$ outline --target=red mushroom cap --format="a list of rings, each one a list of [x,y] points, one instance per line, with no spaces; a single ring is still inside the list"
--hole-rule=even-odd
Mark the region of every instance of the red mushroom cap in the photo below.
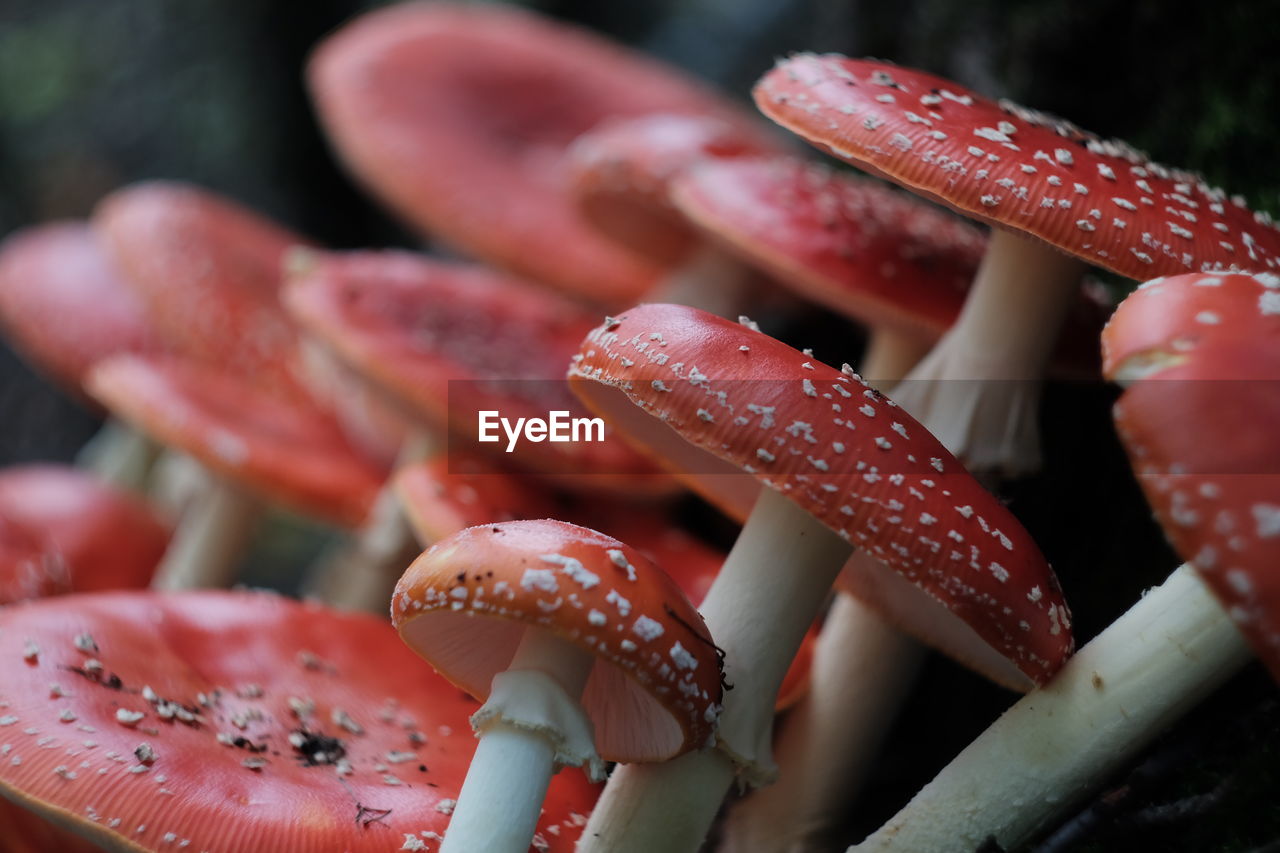
[[[605,235],[650,261],[673,267],[683,261],[700,241],[683,215],[674,208],[669,195],[672,181],[698,162],[778,153],[780,146],[746,134],[744,128],[710,116],[658,114],[607,120],[576,139],[566,154],[570,185],[583,216]]]
[[[423,667],[383,620],[295,602],[269,594],[204,592],[166,595],[123,593],[71,597],[15,606],[0,612],[0,657],[8,667],[0,691],[0,793],[114,850],[259,849],[290,853],[411,849],[406,840],[439,841],[476,745],[467,722],[476,704]],[[555,779],[539,824],[540,850],[571,851],[596,795],[580,774]]]
[[[1276,679],[1280,681],[1280,446],[1276,426],[1280,421],[1280,335],[1273,331],[1269,336],[1208,342],[1152,377],[1133,383],[1115,406],[1116,422],[1138,479],[1167,536],[1180,555],[1193,564]],[[1177,303],[1178,291],[1169,291]]]
[[[94,362],[114,354],[154,352],[159,346],[150,328],[142,300],[129,288],[109,261],[93,232],[84,223],[60,221],[15,232],[0,245],[0,315],[7,337],[36,367],[79,398],[88,399],[80,386],[85,374]]]
[[[30,465],[0,470],[0,515],[14,523],[40,532],[51,541],[68,569],[69,591],[88,592],[146,587],[169,542],[169,527],[149,505],[129,493],[108,486],[82,471],[58,465]]]
[[[321,256],[290,282],[285,298],[299,322],[419,419],[439,429],[451,429],[455,439],[481,451],[494,452],[529,471],[556,477],[559,482],[587,490],[624,492],[646,495],[670,493],[675,485],[623,442],[607,435],[604,442],[521,443],[512,454],[503,453],[508,442],[477,443],[479,411],[497,411],[504,417],[546,417],[551,410],[566,410],[580,417],[581,409],[563,383],[564,368],[584,333],[594,324],[593,315],[567,301],[482,267],[435,261],[405,252],[354,252]]]
[[[722,694],[720,660],[702,619],[671,579],[630,546],[603,534],[557,520],[507,522],[470,528],[436,544],[413,563],[399,583],[392,601],[392,620],[406,643],[451,681],[478,698],[487,698],[493,676],[506,670],[527,625],[536,625],[597,656],[583,693],[581,705],[594,724],[597,750],[603,759],[628,762],[665,760],[706,744],[712,736]]]
[[[87,389],[115,413],[160,442],[184,450],[212,470],[251,490],[301,511],[354,527],[364,521],[383,482],[384,472],[353,452],[338,428],[324,414],[304,404],[281,399],[244,381],[193,363],[119,355],[96,366],[87,379]]]
[[[27,600],[64,594],[70,591],[70,574],[65,560],[47,532],[15,521],[0,508],[0,606]]]
[[[1254,275],[1211,272],[1159,278],[1145,283],[1120,304],[1102,333],[1104,370],[1108,378],[1123,383],[1148,376],[1189,359],[1199,349],[1240,340],[1280,340],[1280,277],[1267,273]]]
[[[151,182],[126,187],[104,198],[92,220],[129,284],[142,298],[159,334],[174,352],[254,380],[255,384],[298,398],[307,398],[301,382],[297,332],[278,301],[285,251],[307,240],[230,201],[195,186],[166,182]]]
[[[1268,217],[1248,211],[1241,199],[1231,199],[1193,173],[1166,168],[1121,142],[1103,140],[1063,120],[1004,101],[998,103],[932,74],[877,61],[801,53],[778,63],[754,88],[756,103],[766,115],[832,155],[894,181],[978,220],[1030,234],[1087,262],[1138,280],[1217,267],[1261,271],[1275,268],[1280,251],[1280,234]]]
[[[508,6],[471,6],[440,2],[403,4],[362,16],[323,43],[309,65],[309,80],[324,126],[352,171],[412,223],[486,261],[602,304],[628,304],[649,288],[658,270],[596,234],[578,213],[565,182],[563,155],[572,140],[607,118],[662,112],[717,116],[743,127],[751,123],[706,87],[653,60],[588,33]]]
[[[865,549],[962,620],[1017,669],[1004,675],[1004,682],[1044,681],[1072,651],[1068,614],[1055,578],[1036,546],[1017,520],[977,483],[929,432],[882,394],[860,381],[758,332],[691,308],[654,304],[635,308],[595,329],[584,342],[569,372],[574,391],[633,441],[660,459],[694,488],[725,506],[751,501],[762,484],[779,491],[851,543]]]

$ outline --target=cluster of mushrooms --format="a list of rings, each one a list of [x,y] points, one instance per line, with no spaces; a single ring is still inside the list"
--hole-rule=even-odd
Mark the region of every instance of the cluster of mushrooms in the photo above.
[[[802,53],[779,61],[754,87],[755,105],[774,124],[881,182],[801,156],[789,135],[674,70],[589,34],[510,7],[429,2],[391,6],[356,19],[318,45],[306,72],[322,126],[353,177],[444,252],[331,251],[204,189],[166,181],[127,186],[104,198],[89,221],[42,224],[11,236],[0,246],[0,311],[9,340],[38,370],[110,418],[77,467],[41,465],[0,472],[0,850],[474,851],[816,851],[849,807],[927,645],[1024,696],[856,851],[1008,851],[1033,839],[1256,654],[1280,679],[1280,338],[1280,230],[1237,198],[1065,122],[890,63]],[[1153,510],[1185,564],[1078,652],[1063,591],[1031,536],[987,486],[1038,466],[1037,409],[1044,376],[1095,376],[1125,385],[1114,419]],[[228,587],[272,506],[346,530],[303,581],[304,599]],[[833,367],[760,331],[805,302],[866,329],[862,365]],[[478,443],[477,413],[534,418],[556,409],[607,422],[604,441]],[[670,507],[686,488],[742,528],[727,557]],[[1108,318],[1090,267],[1143,283]]]

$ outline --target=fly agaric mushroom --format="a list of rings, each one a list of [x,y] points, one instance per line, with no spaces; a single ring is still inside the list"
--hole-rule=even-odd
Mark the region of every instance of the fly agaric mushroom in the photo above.
[[[56,591],[92,592],[115,589],[143,588],[148,585],[169,541],[169,528],[147,504],[132,495],[103,484],[95,478],[69,467],[44,464],[14,467],[0,471],[0,515],[12,524],[37,532],[52,544],[65,571],[65,588]]]
[[[307,73],[322,124],[352,172],[415,226],[487,262],[603,305],[628,304],[648,291],[659,269],[597,235],[580,217],[567,186],[564,153],[574,139],[608,118],[664,112],[716,117],[757,136],[752,120],[705,86],[656,61],[591,34],[509,6],[472,6],[440,2],[394,6],[361,16],[328,39],[316,50]]]
[[[966,633],[971,653],[983,655],[1010,679],[1035,682],[1046,680],[1071,650],[1069,620],[1055,580],[1027,533],[929,434],[897,406],[854,376],[837,371],[754,330],[678,305],[645,305],[608,320],[589,335],[570,369],[571,384],[585,402],[703,491],[759,490],[755,507],[702,607],[713,635],[725,650],[727,675],[735,689],[728,695],[715,750],[652,768],[623,768],[615,772],[587,830],[587,850],[694,849],[700,842],[735,774],[754,785],[767,781],[772,771],[768,747],[774,697],[787,664],[854,547],[863,547],[893,569],[867,581],[883,587],[897,606],[928,606]]]
[[[1271,270],[1280,254],[1280,234],[1267,216],[1255,214],[1193,174],[1163,167],[1121,142],[1103,140],[1065,121],[1004,101],[994,102],[931,74],[880,62],[801,53],[781,62],[754,87],[756,103],[765,114],[830,154],[993,226],[992,240],[958,321],[912,374],[898,399],[972,468],[1021,472],[1033,467],[1038,454],[1035,424],[1037,386],[1061,321],[1088,263],[1134,279],[1214,268]]]
[[[189,454],[215,475],[216,483],[183,520],[157,574],[156,585],[165,588],[229,584],[242,545],[258,519],[261,508],[255,495],[279,501],[297,510],[349,526],[358,525],[367,516],[384,474],[350,449],[338,427],[314,407],[270,394],[244,381],[196,364],[177,360],[119,356],[98,364],[86,380],[87,389],[116,413],[165,444]]]
[[[169,594],[109,593],[33,602],[0,610],[0,657],[7,669],[0,685],[0,792],[10,808],[26,808],[110,850],[284,850],[313,853],[438,849],[474,747],[466,725],[477,704],[431,672],[403,673],[422,666],[384,620],[291,601],[272,594],[206,591]],[[556,779],[538,823],[538,850],[571,852],[596,793],[581,776]],[[11,827],[0,820],[0,840]]]
[[[451,682],[486,702],[471,720],[480,740],[440,853],[483,850],[493,853],[518,853],[527,849],[549,780],[560,766],[584,766],[591,779],[603,779],[604,761],[659,762],[707,745],[712,738],[722,692],[720,658],[700,616],[671,580],[628,545],[588,529],[552,520],[510,522],[469,528],[429,548],[405,573],[392,600],[392,619],[403,640]]]
[[[31,599],[43,598],[70,592],[70,574],[66,562],[46,531],[18,523],[0,510],[0,606]]]
[[[83,377],[95,361],[123,352],[148,353],[160,351],[159,342],[151,329],[144,306],[109,261],[96,235],[82,222],[56,222],[15,232],[0,245],[0,317],[8,340],[40,372],[50,377],[78,401],[98,407],[82,388]],[[111,420],[82,453],[83,464],[109,483],[128,488],[141,487],[157,450],[142,437]]]
[[[1049,683],[1024,697],[959,755],[900,812],[855,849],[861,851],[968,851],[988,842],[1009,850],[1030,840],[1247,662],[1250,646],[1280,681],[1280,444],[1274,428],[1280,416],[1280,312],[1268,309],[1275,277],[1204,273],[1166,278],[1127,298],[1108,329],[1107,352],[1141,354],[1145,374],[1125,391],[1115,408],[1117,424],[1143,489],[1169,539],[1187,562],[1075,655]],[[1197,343],[1202,311],[1243,319],[1247,337],[1232,337],[1226,327]],[[1203,293],[1215,306],[1186,310]],[[1225,422],[1231,425],[1230,441],[1213,440]],[[1148,321],[1165,336],[1157,342],[1140,320]],[[1116,371],[1133,361],[1112,359],[1106,365]],[[1159,318],[1159,305],[1167,304],[1171,314]]]

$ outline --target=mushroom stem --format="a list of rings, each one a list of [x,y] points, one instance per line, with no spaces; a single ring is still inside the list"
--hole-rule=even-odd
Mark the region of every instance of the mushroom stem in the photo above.
[[[987,844],[1013,850],[1039,833],[1246,663],[1251,655],[1238,630],[1189,564],[1182,566],[1067,662],[1051,682],[1023,697],[946,767],[892,819],[851,851],[971,851]]]
[[[542,629],[530,627],[526,631],[507,671],[496,676],[489,700],[472,718],[479,741],[439,853],[527,853],[552,775],[566,763],[566,741],[570,741],[569,753],[582,744],[571,742],[590,732],[590,725],[578,703],[595,661],[594,655]],[[533,677],[508,678],[514,675]]]
[[[725,679],[734,688],[726,694],[716,748],[656,766],[622,765],[615,770],[582,836],[578,851],[621,853],[660,850],[669,853],[698,850],[736,773],[748,784],[757,785],[768,781],[774,770],[770,752],[774,700],[786,671],[810,624],[819,611],[839,570],[852,552],[852,546],[779,492],[765,488],[701,607],[710,634],[725,652]]]
[[[80,466],[90,471],[108,484],[139,493],[144,493],[151,469],[161,452],[162,446],[142,432],[115,418],[109,418],[77,455],[77,461]]]
[[[894,398],[973,471],[1000,470],[1012,475],[1035,469],[1039,455],[1036,421],[1040,381],[1060,328],[1075,295],[1085,268],[1084,263],[1031,238],[996,228],[958,320],[897,389]]]
[[[780,771],[778,782],[754,792],[733,807],[723,829],[720,853],[796,853],[832,849],[832,833],[838,830],[891,721],[910,688],[923,656],[923,647],[852,596],[841,591],[828,612],[816,645],[808,694],[780,722],[775,743]],[[888,391],[929,350],[919,337],[883,328],[873,331],[859,373],[881,391]]]
[[[152,588],[167,590],[228,587],[234,579],[238,563],[262,513],[262,503],[223,478],[210,475],[207,487],[197,496],[182,517],[155,575]]]
[[[692,252],[684,262],[670,271],[646,298],[646,301],[688,305],[722,317],[735,318],[741,314],[748,300],[748,295],[757,275],[750,267],[716,246],[704,245]]]

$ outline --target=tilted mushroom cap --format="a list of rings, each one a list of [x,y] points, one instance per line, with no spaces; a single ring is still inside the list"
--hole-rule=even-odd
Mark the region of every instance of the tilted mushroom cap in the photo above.
[[[722,690],[720,661],[700,616],[671,579],[630,546],[595,531],[562,522],[541,520],[502,523],[469,528],[433,546],[408,569],[392,599],[392,619],[406,643],[451,681],[478,698],[487,698],[493,676],[507,669],[527,625],[536,625],[596,656],[580,702],[594,725],[597,752],[608,761],[661,761],[707,744],[717,719]]]
[[[159,181],[128,186],[107,196],[96,209],[92,222],[129,285],[141,296],[160,337],[177,353],[250,378],[258,385],[299,398],[308,396],[302,387],[297,332],[280,305],[281,263],[289,248],[309,241],[230,201],[195,186]]]
[[[956,320],[987,243],[982,232],[965,221],[878,184],[793,158],[741,158],[700,163],[673,180],[671,194],[676,207],[705,233],[809,299],[871,327],[885,327],[932,342]],[[1093,342],[1103,317],[1097,301],[1082,296],[1072,316],[1074,331],[1063,335],[1057,358],[1060,366],[1096,375],[1097,349]]]
[[[661,112],[716,116],[743,126],[751,122],[703,85],[664,65],[586,32],[506,6],[468,6],[441,2],[403,4],[362,16],[324,42],[311,60],[308,77],[324,127],[353,172],[415,225],[486,261],[603,304],[629,303],[650,287],[658,270],[595,233],[576,211],[565,179],[564,152],[572,140],[607,118]]]
[[[669,266],[681,263],[700,240],[670,201],[670,187],[675,178],[700,161],[778,153],[780,145],[767,143],[761,135],[749,136],[744,128],[715,117],[663,113],[606,120],[576,139],[566,154],[570,186],[583,216],[609,238],[647,259]]]
[[[131,291],[105,254],[96,235],[82,222],[59,222],[34,227],[13,233],[0,246],[0,317],[8,340],[37,368],[78,398],[88,399],[79,385],[92,363],[121,352],[153,352],[159,347],[141,300]]]
[[[384,478],[384,472],[352,451],[337,426],[321,412],[303,403],[282,399],[245,381],[196,364],[176,360],[120,356],[100,363],[88,376],[87,389],[117,415],[159,441],[196,457],[203,465],[251,491],[285,504],[296,510],[354,527],[365,520]]]
[[[957,84],[925,72],[874,61],[801,53],[780,62],[755,86],[756,103],[765,114],[827,152],[990,224],[1030,234],[1087,262],[1137,280],[1215,268],[1271,271],[1280,257],[1280,233],[1266,215],[1256,214],[1194,174],[1165,167],[1119,141],[1103,140],[1063,120],[1004,101],[994,102]]]
[[[1196,348],[1183,359],[1130,385],[1115,406],[1115,419],[1137,477],[1169,540],[1184,559],[1191,561],[1275,678],[1280,681],[1280,443],[1275,425],[1280,422],[1280,334],[1217,343]]]
[[[129,493],[108,486],[81,470],[43,463],[0,470],[0,515],[19,525],[39,531],[52,542],[66,567],[69,591],[82,592],[146,587],[169,541],[169,527],[150,506]]]
[[[170,850],[386,851],[392,849],[433,849],[445,827],[475,745],[467,724],[476,704],[422,667],[383,620],[295,602],[270,594],[203,592],[164,595],[129,593],[87,595],[30,603],[0,610],[0,658],[8,669],[0,684],[0,794],[111,849]],[[596,794],[578,774],[553,781],[539,829],[546,850],[571,851]]]
[[[46,531],[17,522],[0,508],[0,606],[26,600],[64,594],[70,591],[70,574],[65,559]]]
[[[415,418],[436,428],[452,430],[455,440],[496,454],[526,469],[587,490],[618,491],[647,495],[669,493],[675,484],[619,439],[607,435],[603,442],[524,442],[508,455],[506,436],[494,425],[501,441],[477,443],[479,411],[495,411],[513,421],[518,417],[546,418],[552,410],[584,414],[563,383],[564,367],[584,333],[594,324],[593,316],[571,302],[484,267],[437,261],[407,252],[338,252],[318,257],[290,282],[285,295],[290,310],[304,327],[403,406]]]
[[[1253,275],[1210,271],[1156,279],[1145,283],[1119,305],[1102,334],[1104,370],[1107,377],[1123,385],[1187,360],[1198,349],[1239,340],[1275,340],[1280,337],[1280,277],[1269,273]],[[1223,378],[1238,374],[1234,370]]]
[[[711,500],[732,507],[750,503],[763,485],[781,492],[843,538],[867,550],[909,581],[914,605],[934,605],[939,618],[954,614],[991,648],[958,653],[966,661],[984,654],[993,678],[1023,687],[1046,680],[1071,651],[1069,616],[1056,581],[1027,532],[924,428],[886,397],[860,381],[753,330],[684,306],[644,305],[609,320],[589,335],[570,369],[571,385],[586,403]]]

